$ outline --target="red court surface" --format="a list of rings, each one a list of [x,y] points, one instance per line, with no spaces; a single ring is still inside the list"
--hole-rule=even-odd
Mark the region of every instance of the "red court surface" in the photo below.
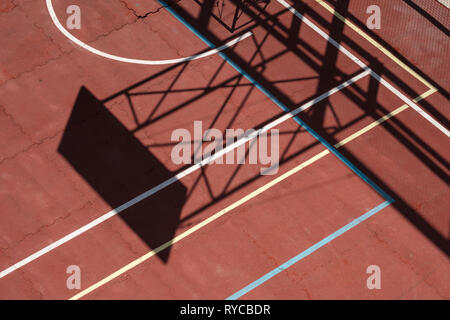
[[[450,235],[449,149],[449,9],[434,0],[259,1],[213,0],[145,1],[111,0],[5,0],[0,6],[0,145],[0,299],[450,299],[449,239]],[[237,136],[233,146],[214,155],[211,162],[194,162],[212,143],[202,141],[202,133],[212,127],[223,133],[230,129],[269,131],[267,149],[272,156],[277,155],[277,163],[251,163],[252,139],[246,142],[239,155],[237,146],[248,137]],[[171,137],[176,129],[184,129],[193,139],[187,164],[173,161],[172,153],[178,142]],[[69,5],[81,8],[81,29],[66,29]],[[381,8],[381,28],[370,30],[366,25],[370,4]],[[369,289],[367,267],[379,266],[382,287]],[[79,266],[81,288],[68,288],[68,266]],[[216,162],[220,155],[233,160],[233,164]],[[202,122],[200,136],[193,127]]]

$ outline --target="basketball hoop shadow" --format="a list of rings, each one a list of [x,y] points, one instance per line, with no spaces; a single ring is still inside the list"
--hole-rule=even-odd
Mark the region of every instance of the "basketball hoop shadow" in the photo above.
[[[209,9],[209,15],[213,18],[231,33],[233,33],[245,27],[247,27],[254,22],[252,19],[248,19],[243,13],[245,8],[252,6],[260,6],[262,10],[265,10],[270,3],[270,0],[241,0],[237,6],[229,0],[205,0],[207,1],[194,0],[197,4],[205,8],[205,7]]]
[[[111,208],[115,208],[164,181],[176,175],[167,169],[100,101],[90,92],[82,86],[79,93],[59,146],[58,151],[99,195],[108,203]],[[132,206],[119,215],[127,224],[150,248],[154,249],[173,237],[179,223],[181,210],[186,201],[186,187],[178,181],[166,188]],[[166,264],[170,253],[170,247],[158,253],[159,258]]]

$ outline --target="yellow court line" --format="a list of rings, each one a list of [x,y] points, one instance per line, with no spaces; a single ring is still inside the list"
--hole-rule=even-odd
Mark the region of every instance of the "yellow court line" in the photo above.
[[[375,127],[381,123],[391,118],[396,115],[405,110],[409,107],[406,103],[404,105],[400,107],[386,115],[374,122],[355,133],[344,139],[336,144],[335,147],[338,148],[347,143],[353,140],[359,136],[367,132]],[[424,99],[435,92],[437,91],[435,89],[431,89],[429,90],[423,94],[415,98],[413,101],[417,103],[418,102]]]
[[[78,300],[91,292],[144,262],[153,256],[164,250],[204,227],[214,221],[269,189],[308,166],[327,155],[331,152],[327,149],[326,149],[292,169],[283,174],[234,203],[216,213],[193,227],[187,230],[153,250],[140,257],[113,273],[70,298],[69,300]],[[406,104],[382,117],[341,141],[334,145],[337,148],[339,148],[374,128],[408,108]],[[431,89],[414,100],[417,102],[425,98],[429,95],[433,93]]]
[[[329,154],[329,150],[325,150],[291,170],[273,180],[232,204],[196,225],[155,249],[140,257],[107,277],[70,298],[70,300],[76,300],[91,292],[122,274],[147,260],[161,251],[171,246],[191,234],[207,225],[222,216],[260,194],[277,184],[283,180],[328,154]]]
[[[437,91],[437,89],[421,76],[404,63],[388,50],[361,29],[354,24],[338,12],[323,0],[315,0],[322,6],[331,13],[364,38],[401,67],[409,73],[414,77],[425,85],[430,89],[434,89],[433,93]]]

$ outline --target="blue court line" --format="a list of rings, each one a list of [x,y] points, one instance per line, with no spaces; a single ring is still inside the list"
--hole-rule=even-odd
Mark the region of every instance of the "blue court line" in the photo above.
[[[389,195],[361,171],[339,152],[338,152],[336,148],[329,143],[297,116],[296,115],[293,119],[313,136],[333,154],[343,162],[356,174],[367,183],[379,194],[386,200],[393,202],[393,198]],[[264,87],[255,80],[244,70],[233,61],[223,52],[217,52],[221,57],[254,85],[285,112],[290,112],[290,109],[288,108]],[[216,48],[216,46],[198,31],[183,18],[172,8],[162,0],[157,1],[162,5],[179,21],[184,25],[211,48]]]
[[[379,194],[386,200],[382,203],[345,226],[335,232],[301,253],[247,286],[226,299],[229,300],[235,300],[257,287],[271,278],[304,258],[365,220],[384,208],[388,206],[395,201],[395,200],[369,178],[346,158],[333,146],[329,143],[317,133],[313,129],[297,116],[293,119],[306,130],[346,165],[356,174],[373,188]],[[287,113],[291,111],[269,91],[255,80],[244,70],[233,61],[222,51],[217,53],[229,64],[253,84],[279,107]],[[158,0],[171,14],[211,48],[217,47],[199,32],[175,11],[162,0]]]
[[[376,207],[372,209],[338,230],[315,244],[291,259],[269,272],[263,276],[227,298],[226,300],[235,300],[246,294],[278,274],[295,264],[320,248],[338,237],[347,231],[353,228],[365,220],[369,218],[392,203],[392,201],[385,201]]]

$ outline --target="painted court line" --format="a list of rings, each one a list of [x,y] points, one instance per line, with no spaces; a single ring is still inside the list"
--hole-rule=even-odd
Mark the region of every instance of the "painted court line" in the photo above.
[[[303,169],[329,154],[330,154],[330,150],[326,149],[271,181],[265,185],[257,189],[234,203],[223,209],[196,225],[151,251],[140,257],[113,273],[70,298],[72,300],[77,300],[83,297],[137,266],[164,250],[204,227],[228,213],[247,202]],[[336,144],[335,147],[339,148],[350,142],[398,114],[408,108],[408,105],[404,105],[390,113],[378,119],[377,120]],[[393,202],[393,200],[388,201]]]
[[[450,9],[450,1],[448,0],[436,0],[443,5],[448,9]]]
[[[433,86],[425,79],[399,59],[392,53],[379,43],[371,37],[361,29],[349,20],[343,16],[337,11],[327,4],[325,0],[316,0],[318,3],[344,23],[371,44],[379,50],[393,61],[410,74],[425,85],[430,89],[438,90]]]
[[[298,117],[293,117],[293,119],[329,150],[356,174],[367,183],[383,197],[386,199],[391,199],[389,195],[377,185],[367,176],[340,153],[305,122]],[[229,64],[239,72],[257,88],[273,101],[276,105],[289,114],[290,110],[277,98],[268,90],[258,82],[244,70],[240,67],[223,52],[219,52],[218,55],[220,56]],[[158,0],[177,20],[183,24],[203,41],[211,47],[215,45],[192,26],[171,7],[166,4],[163,0]],[[373,72],[367,67],[363,68],[364,72],[368,71]]]
[[[276,0],[298,18],[313,29],[321,36],[329,42],[353,61],[359,66],[364,69],[369,69],[369,67],[360,60],[344,47],[341,45],[308,19],[300,13],[294,8],[284,0]],[[370,69],[371,71],[371,76],[378,81],[389,90],[412,108],[417,112],[425,119],[429,122],[444,134],[448,137],[450,137],[450,131],[447,129],[422,109],[418,105],[412,101],[387,81]]]
[[[382,203],[338,230],[328,236],[307,249],[271,271],[242,289],[230,296],[225,300],[235,300],[256,288],[275,276],[303,259],[319,249],[345,233],[355,227],[362,222],[366,220],[392,203],[392,201],[388,200]]]
[[[294,117],[303,111],[311,107],[321,101],[349,86],[368,75],[370,71],[366,70],[347,81],[315,98],[273,121],[261,128],[242,138],[211,156],[188,168],[158,185],[141,194],[127,202],[103,215],[71,233],[56,241],[4,270],[0,272],[0,279],[14,271],[18,269],[80,235],[114,216],[156,193],[215,160],[230,151],[240,146],[286,121]]]
[[[243,204],[277,184],[285,179],[295,173],[328,154],[329,154],[329,150],[324,150],[324,151],[315,156],[293,169],[273,180],[267,184],[257,189],[238,201],[221,210],[203,221],[155,249],[137,259],[120,269],[69,299],[71,300],[75,300],[79,299],[98,288],[109,282],[147,260],[162,251],[178,242],[193,233],[197,231]]]
[[[361,222],[362,220],[355,224],[354,225],[355,221],[345,226],[328,237],[322,240],[280,266],[245,287],[226,299],[227,300],[235,300],[241,297],[251,291],[279,273],[285,270],[329,242],[336,238],[341,231],[341,234],[349,230]],[[406,103],[400,107],[358,131],[334,145],[339,148],[376,127],[384,122],[397,115],[409,107]],[[384,202],[380,205],[359,218],[363,218],[365,220],[379,211],[384,208]],[[436,92],[436,89],[430,88],[427,92],[415,98],[413,102],[418,102],[426,98],[430,95]],[[394,201],[385,201],[387,202],[391,203]],[[364,218],[364,216],[369,214],[370,215]],[[371,215],[370,213],[374,209]],[[378,207],[383,206],[382,208]],[[351,224],[354,224],[352,227]]]
[[[247,293],[253,290],[262,284],[312,253],[344,233],[370,217],[390,204],[390,202],[386,201],[354,221],[340,229],[328,237],[322,240],[278,267],[263,276],[237,292],[231,296],[226,299],[228,300],[235,300],[241,297]],[[437,91],[437,89],[396,57],[386,49],[341,15],[338,13],[322,0],[317,0],[319,3],[358,33],[413,76],[427,86],[429,90],[413,100],[414,102],[418,102],[426,98]],[[335,147],[338,148],[359,136],[369,131],[378,125],[405,110],[410,106],[406,104],[402,106],[355,133],[336,144]]]
[[[414,103],[397,89],[394,87],[388,82],[376,73],[372,72],[371,75],[376,79],[383,85],[396,95],[424,118],[428,121],[438,129],[445,135],[450,138],[450,131],[448,130],[442,125],[422,109],[415,103]]]
[[[339,19],[354,31],[375,47],[388,57],[398,65],[430,89],[421,96],[428,96],[438,91],[434,86],[416,72],[383,46],[371,37],[361,29],[339,13],[323,0],[315,0],[323,7]],[[416,109],[419,113],[423,113],[422,112]],[[413,102],[419,102],[414,99]]]
[[[66,36],[70,40],[79,46],[87,50],[96,55],[109,59],[122,62],[134,64],[149,65],[158,65],[175,64],[195,60],[209,56],[217,53],[232,46],[237,43],[247,38],[253,34],[249,31],[238,37],[219,47],[200,54],[193,55],[188,57],[172,59],[162,60],[150,60],[132,59],[118,56],[110,54],[94,48],[83,42],[75,37],[69,32],[64,28],[57,17],[53,7],[52,0],[46,0],[47,8],[51,18],[53,22],[60,32]]]

